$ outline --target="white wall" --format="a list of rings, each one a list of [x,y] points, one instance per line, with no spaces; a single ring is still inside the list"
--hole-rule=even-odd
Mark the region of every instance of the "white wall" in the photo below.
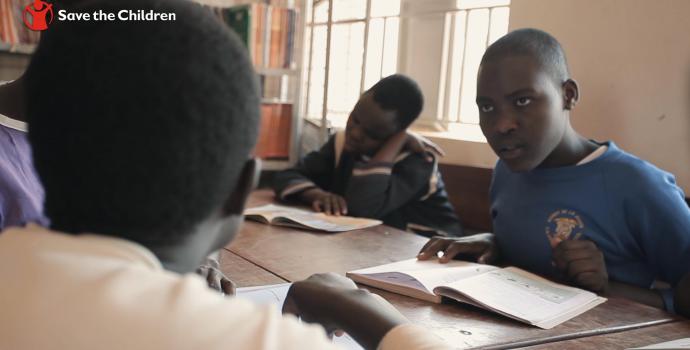
[[[533,27],[545,30],[555,36],[565,48],[574,78],[580,83],[582,99],[573,113],[573,124],[581,134],[597,140],[613,140],[622,148],[675,174],[680,185],[690,196],[690,73],[690,0],[512,0],[509,29]],[[449,163],[477,166],[492,164],[495,157],[487,151],[488,146],[468,142],[439,139],[450,154],[445,161]]]
[[[581,85],[582,98],[573,115],[573,125],[585,136],[599,140],[613,140],[624,149],[673,173],[688,195],[690,191],[690,94],[688,89],[690,81],[690,0],[514,0],[511,7],[510,28],[537,27],[553,34],[564,45],[574,77]]]

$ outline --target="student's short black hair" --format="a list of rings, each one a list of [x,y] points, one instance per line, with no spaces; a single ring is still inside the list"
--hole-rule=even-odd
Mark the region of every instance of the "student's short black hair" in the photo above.
[[[26,73],[27,112],[29,119],[29,133],[35,165],[46,191],[45,210],[54,229],[72,233],[90,232],[121,237],[145,244],[180,243],[197,225],[221,207],[232,192],[256,139],[259,110],[258,84],[243,44],[206,9],[190,1],[178,0],[99,0],[87,2],[72,11],[92,12],[98,9],[115,13],[122,9],[142,9],[176,14],[176,20],[149,22],[122,21],[54,22],[44,34]]]
[[[570,75],[565,53],[559,42],[551,35],[541,30],[530,28],[525,28],[513,31],[500,38],[488,47],[482,59],[481,64],[508,56],[515,56],[526,55],[532,57],[537,60],[541,67],[547,71],[558,84],[562,83],[569,79]]]
[[[382,79],[367,91],[373,93],[373,99],[383,110],[394,110],[397,116],[398,130],[403,130],[410,126],[422,111],[423,105],[423,95],[421,90],[415,81],[403,75],[395,74]]]

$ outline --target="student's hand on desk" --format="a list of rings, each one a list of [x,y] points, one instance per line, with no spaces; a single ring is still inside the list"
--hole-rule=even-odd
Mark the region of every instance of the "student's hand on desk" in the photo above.
[[[314,275],[305,280],[296,282],[291,286],[283,307],[283,313],[289,313],[300,317],[303,321],[320,324],[325,328],[329,335],[338,330],[345,331],[365,348],[370,349],[376,348],[385,335],[393,328],[409,321],[389,303],[379,296],[358,288],[353,281],[345,277],[331,273]]]
[[[586,240],[565,240],[558,244],[553,252],[553,260],[556,268],[563,272],[566,277],[577,286],[589,290],[599,293],[605,293],[608,289],[608,276],[603,253],[598,248],[592,241]]]
[[[405,149],[418,154],[427,155],[428,162],[434,160],[426,153],[431,153],[438,157],[444,157],[445,153],[442,148],[433,142],[426,138],[418,134],[410,132],[407,132],[407,140],[405,144]]]
[[[301,196],[309,203],[311,203],[313,210],[317,212],[322,212],[328,215],[333,215],[338,216],[347,214],[347,204],[345,200],[342,196],[315,188],[305,191]]]
[[[205,263],[197,268],[196,272],[206,280],[210,288],[219,292],[225,295],[234,295],[236,290],[236,285],[220,271],[218,261],[214,259],[208,259]]]
[[[426,260],[437,257],[438,252],[443,252],[443,256],[438,261],[442,263],[446,263],[456,257],[469,255],[478,262],[482,264],[491,264],[497,260],[498,256],[498,249],[495,243],[495,239],[493,233],[482,233],[464,237],[434,237],[429,240],[420,251],[417,257],[420,260]]]

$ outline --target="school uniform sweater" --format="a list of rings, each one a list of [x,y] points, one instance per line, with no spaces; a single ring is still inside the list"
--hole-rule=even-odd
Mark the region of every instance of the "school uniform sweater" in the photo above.
[[[553,249],[560,241],[568,239],[585,239],[593,241],[603,253],[610,279],[649,289],[657,279],[674,286],[690,268],[690,210],[684,199],[683,191],[677,186],[673,175],[620,149],[612,142],[607,142],[605,153],[585,164],[517,173],[511,171],[500,159],[495,168],[491,189],[491,211],[497,244],[506,262],[547,276],[559,276],[551,262]],[[662,291],[667,310],[673,311],[673,290]]]

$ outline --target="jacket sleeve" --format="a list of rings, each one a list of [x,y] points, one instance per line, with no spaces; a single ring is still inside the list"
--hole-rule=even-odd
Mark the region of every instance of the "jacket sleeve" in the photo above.
[[[420,199],[433,189],[433,175],[436,170],[436,162],[428,162],[423,155],[409,154],[403,159],[396,163],[356,163],[346,189],[345,196],[349,213],[355,216],[375,218],[382,218],[411,201]]]
[[[684,275],[690,268],[690,209],[684,199],[683,191],[676,185],[674,177],[670,174],[647,174],[638,179],[637,194],[625,204],[629,228],[644,251],[648,263],[656,273],[657,277],[675,287]],[[667,310],[673,313],[673,290],[664,290],[662,295]]]
[[[273,183],[273,188],[277,196],[283,200],[288,200],[308,189],[315,188],[320,188],[327,191],[330,191],[330,185],[334,172],[335,157],[334,144],[334,137],[331,137],[328,142],[321,147],[318,151],[311,152],[301,159],[295,167],[279,172],[274,176]]]

